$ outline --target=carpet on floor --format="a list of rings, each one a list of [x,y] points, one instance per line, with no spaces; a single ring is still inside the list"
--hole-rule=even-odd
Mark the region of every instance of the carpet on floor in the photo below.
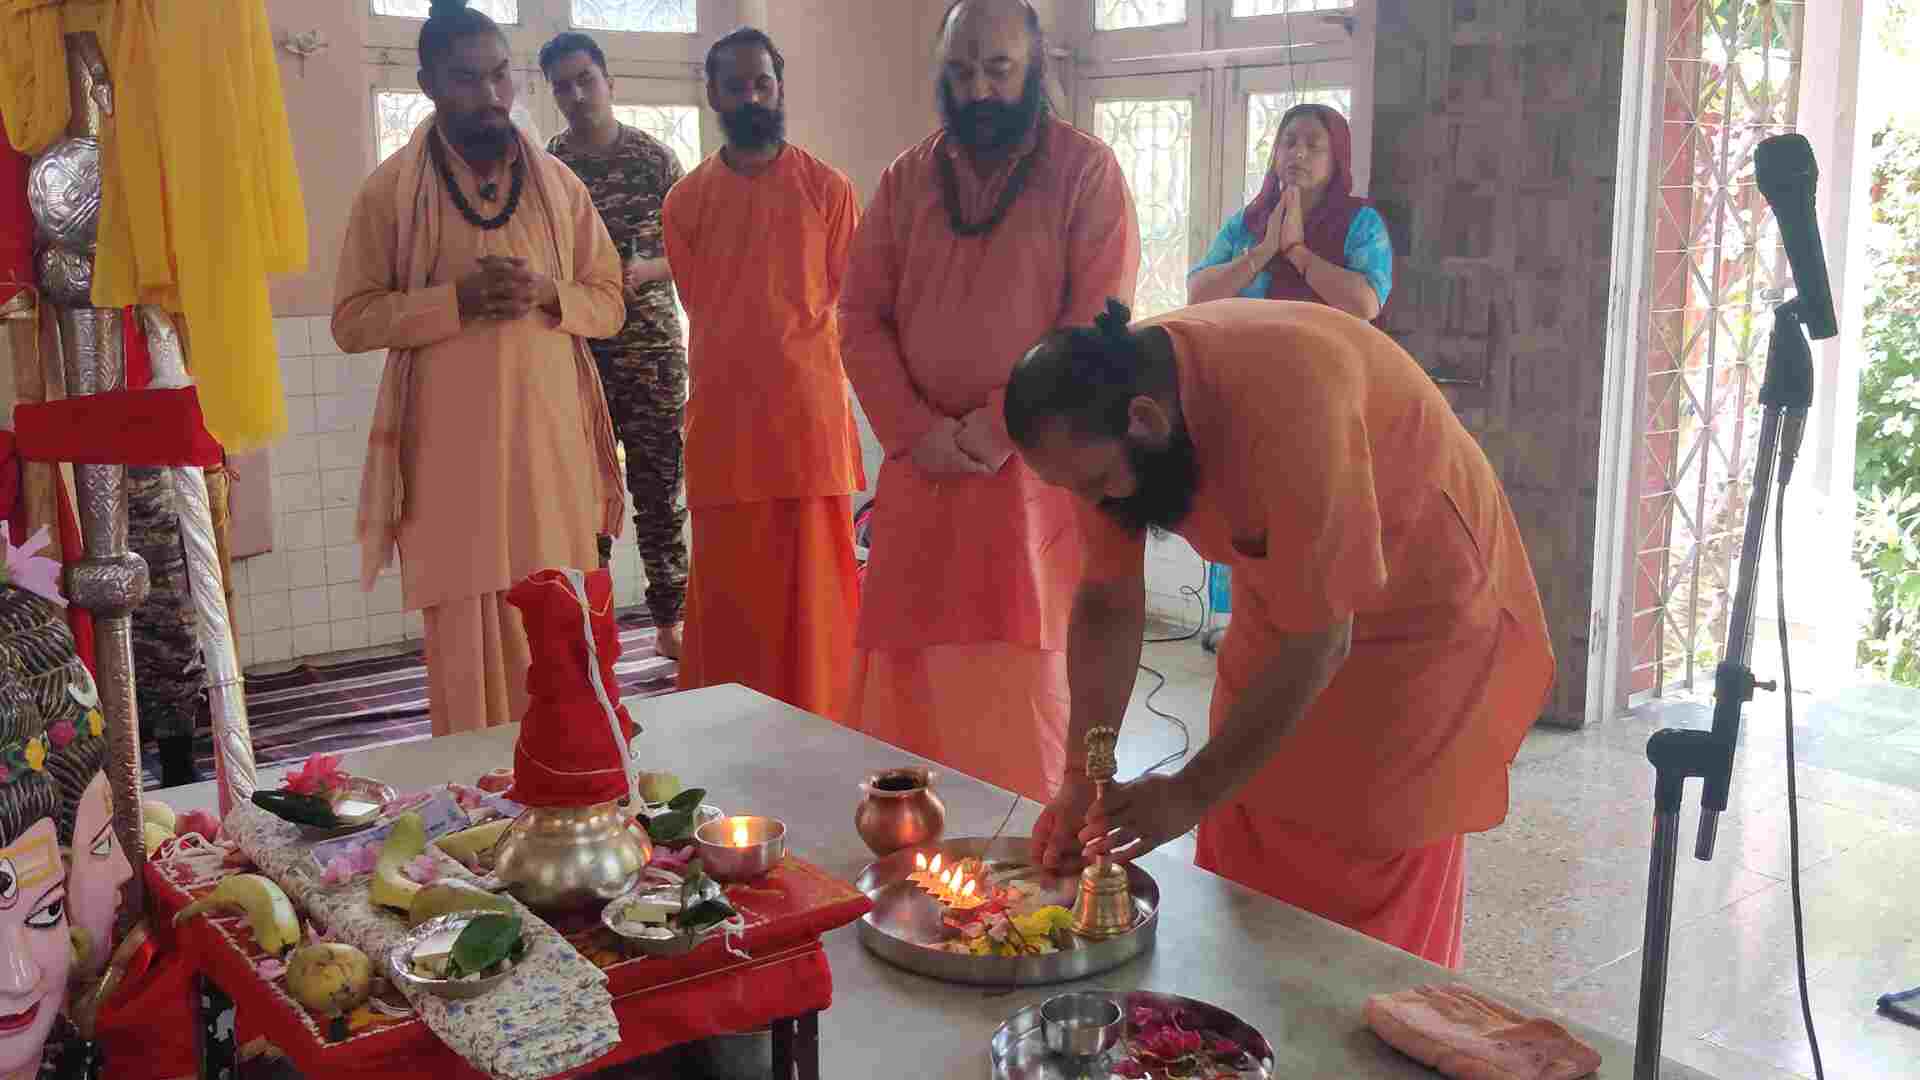
[[[430,737],[425,657],[417,647],[412,652],[327,663],[306,662],[283,672],[246,677],[247,713],[258,766],[296,763],[315,753],[341,753]],[[621,656],[614,666],[623,697],[650,697],[672,692],[678,665],[655,650],[656,630],[647,614],[630,612],[620,615]],[[213,778],[211,734],[202,730],[196,739],[196,765],[203,779]],[[158,788],[159,764],[151,748],[145,755],[145,787]]]

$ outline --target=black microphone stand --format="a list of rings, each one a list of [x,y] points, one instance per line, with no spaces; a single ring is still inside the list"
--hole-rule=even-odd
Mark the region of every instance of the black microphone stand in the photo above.
[[[1812,394],[1812,362],[1797,300],[1776,306],[1768,354],[1768,370],[1759,397],[1764,410],[1740,559],[1740,568],[1723,658],[1716,671],[1712,730],[1663,729],[1650,736],[1645,753],[1657,771],[1654,820],[1635,1059],[1635,1080],[1658,1080],[1680,817],[1685,780],[1697,776],[1704,780],[1695,858],[1710,862],[1714,852],[1718,817],[1728,804],[1732,767],[1744,707],[1757,689],[1775,690],[1777,684],[1757,682],[1748,663],[1752,642],[1754,596],[1777,462],[1779,469],[1778,487],[1784,489],[1790,480]]]

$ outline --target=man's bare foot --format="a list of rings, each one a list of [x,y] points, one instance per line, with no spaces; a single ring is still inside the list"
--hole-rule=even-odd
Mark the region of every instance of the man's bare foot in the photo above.
[[[656,639],[656,651],[659,655],[676,660],[680,658],[683,642],[681,625],[676,625],[659,628]]]

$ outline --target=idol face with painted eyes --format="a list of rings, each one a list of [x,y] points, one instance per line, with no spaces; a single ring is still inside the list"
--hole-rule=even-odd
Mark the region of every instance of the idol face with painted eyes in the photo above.
[[[74,957],[67,911],[67,878],[53,821],[54,789],[42,773],[15,780],[0,795],[0,832],[6,843],[0,850],[0,1080],[28,1080],[39,1072],[44,1044],[63,1007]],[[29,814],[36,817],[24,831],[17,826]]]
[[[80,958],[81,970],[76,973],[90,979],[98,975],[107,963],[111,951],[109,944],[124,885],[133,878],[133,868],[114,829],[108,781],[105,773],[96,770],[77,807],[69,850],[70,921],[88,944]]]

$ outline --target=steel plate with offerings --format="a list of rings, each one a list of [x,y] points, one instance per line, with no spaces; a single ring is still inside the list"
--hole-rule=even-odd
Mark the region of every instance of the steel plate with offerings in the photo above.
[[[1130,930],[1103,938],[1084,937],[1073,930],[1072,909],[1081,886],[1079,873],[1060,874],[1031,864],[1028,838],[956,838],[906,849],[868,865],[854,884],[875,906],[858,924],[861,940],[874,954],[902,968],[947,981],[981,985],[1042,985],[1084,978],[1117,967],[1152,948],[1160,894],[1151,876],[1137,866],[1125,865],[1134,916]]]
[[[1112,1078],[1180,1077],[1192,1080],[1265,1080],[1273,1076],[1274,1056],[1270,1043],[1253,1027],[1224,1009],[1181,996],[1142,991],[1131,992],[1092,990],[1074,996],[1108,998],[1120,1011],[1125,1028],[1113,1048],[1094,1058],[1073,1058],[1049,1049],[1046,1036],[1045,1002],[1036,1003],[1012,1015],[994,1034],[989,1049],[992,1080],[1108,1080]]]

